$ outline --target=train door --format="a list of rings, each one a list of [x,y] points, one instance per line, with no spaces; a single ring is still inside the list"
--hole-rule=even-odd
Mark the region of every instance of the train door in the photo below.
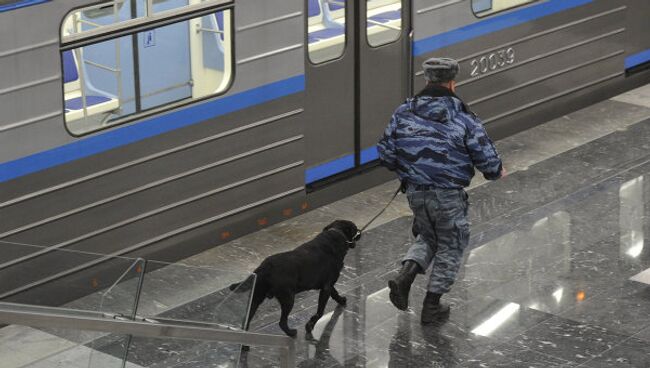
[[[407,0],[306,0],[307,25],[306,40],[307,49],[306,76],[305,127],[307,147],[306,172],[306,185],[316,186],[339,174],[347,172],[375,160],[377,156],[375,145],[395,108],[409,93],[410,42],[408,35],[410,27],[410,7]]]
[[[409,1],[401,0],[367,0],[360,8],[360,43],[359,48],[360,80],[360,92],[358,101],[360,109],[359,142],[359,164],[366,164],[377,159],[376,144],[396,107],[410,94],[411,44],[409,37],[410,29],[410,12]]]

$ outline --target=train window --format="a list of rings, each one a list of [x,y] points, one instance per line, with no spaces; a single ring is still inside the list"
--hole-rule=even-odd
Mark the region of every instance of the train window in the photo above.
[[[134,21],[132,20],[176,15],[179,11],[190,8],[199,10],[208,6],[232,2],[232,0],[114,0],[103,2],[78,9],[69,14],[66,20],[74,20],[77,27],[62,28],[62,38],[68,38],[72,35],[80,35],[98,33],[110,26],[119,27],[133,25],[128,23]]]
[[[145,113],[175,106],[221,93],[228,87],[232,74],[232,59],[231,10],[223,10],[214,13],[138,32],[131,33],[64,51],[62,55],[64,90],[65,122],[68,129],[72,134],[81,135],[121,123]],[[64,24],[64,29],[81,29],[87,24],[73,15]],[[98,22],[103,22],[105,17],[113,17],[114,14],[105,13],[94,18]],[[129,10],[123,7],[118,12]]]
[[[476,16],[481,17],[485,16],[506,10],[512,8],[526,4],[534,2],[539,0],[472,0],[472,9]]]
[[[307,27],[308,50],[309,57],[312,63],[320,63],[338,58],[342,56],[344,52],[346,40],[346,0],[307,0],[308,28]]]
[[[366,32],[369,45],[375,47],[390,43],[397,40],[400,36],[401,32],[401,0],[367,0],[367,23]]]

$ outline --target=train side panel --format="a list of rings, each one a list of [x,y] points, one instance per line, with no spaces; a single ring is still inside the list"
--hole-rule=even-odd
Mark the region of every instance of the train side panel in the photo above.
[[[540,1],[481,18],[475,16],[466,2],[445,2],[437,5],[428,0],[416,1],[414,25],[415,29],[414,62],[416,67],[430,56],[446,56],[459,59],[461,66],[459,81],[459,93],[482,118],[495,138],[504,137],[565,113],[615,94],[632,81],[626,79],[626,59],[630,54],[626,47],[631,37],[629,25],[639,21],[628,18],[630,13],[638,10],[639,4],[598,0]],[[423,87],[421,73],[415,73],[414,85],[417,89]],[[637,84],[649,80],[646,75]]]
[[[60,21],[71,8],[92,2],[61,0],[0,14],[1,33],[19,41],[3,43],[0,60],[2,70],[15,70],[14,65],[26,63],[26,69],[1,88],[7,88],[46,79],[50,89],[39,85],[29,90],[28,102],[42,104],[44,111],[53,111],[52,117],[33,124],[19,124],[25,119],[34,118],[29,113],[4,120],[1,147],[3,181],[0,185],[0,240],[59,248],[111,254],[177,259],[293,215],[304,209],[304,132],[301,116],[303,108],[304,67],[302,3],[277,0],[261,3],[253,0],[238,0],[234,7],[236,73],[232,87],[222,96],[80,138],[71,137],[64,128],[59,38]],[[37,283],[44,278],[81,265],[55,261],[60,254],[51,253],[34,256],[18,252],[4,255],[0,267],[0,275],[16,277],[19,282],[4,285],[0,293],[7,296],[21,284]],[[15,32],[26,19],[42,19],[38,14],[48,14],[47,21],[24,36]],[[26,268],[47,269],[47,273],[20,273]],[[29,52],[15,52],[19,48],[45,44]],[[0,104],[15,115],[23,110],[6,108],[14,99]],[[133,143],[128,138],[138,135],[149,136]],[[42,68],[34,64],[33,58],[44,60]],[[4,18],[15,19],[10,27]],[[98,147],[112,147],[96,153]]]

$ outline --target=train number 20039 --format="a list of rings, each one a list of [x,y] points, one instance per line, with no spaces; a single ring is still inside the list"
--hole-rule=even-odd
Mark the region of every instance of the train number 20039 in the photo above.
[[[471,77],[474,77],[502,68],[515,62],[515,50],[511,47],[506,49],[502,49],[475,59],[471,60]]]

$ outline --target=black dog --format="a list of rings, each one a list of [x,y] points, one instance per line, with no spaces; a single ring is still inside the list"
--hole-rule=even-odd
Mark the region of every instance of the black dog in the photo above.
[[[355,243],[360,237],[360,233],[355,224],[349,221],[337,220],[330,224],[314,239],[302,245],[291,251],[273,255],[266,258],[254,272],[257,276],[249,317],[246,327],[247,330],[251,320],[260,304],[266,299],[276,297],[281,307],[280,327],[287,335],[292,337],[296,336],[297,330],[289,328],[287,322],[288,316],[293,308],[295,295],[300,292],[310,290],[320,290],[317,312],[306,325],[306,332],[311,332],[319,318],[323,315],[327,301],[330,297],[340,305],[346,305],[346,298],[340,295],[334,286],[344,265],[344,258],[349,248],[355,248]],[[230,285],[230,290],[236,290],[240,283]]]

